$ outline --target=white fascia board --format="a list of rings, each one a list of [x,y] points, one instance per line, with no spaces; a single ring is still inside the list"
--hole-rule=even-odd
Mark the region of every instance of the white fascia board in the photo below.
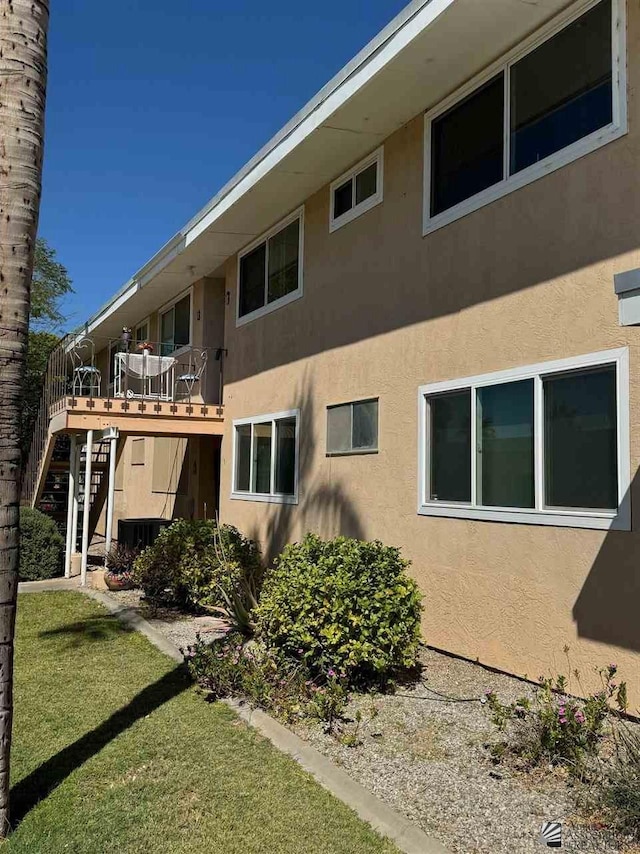
[[[86,334],[90,334],[113,313],[123,306],[126,302],[138,292],[139,288],[138,282],[134,279],[125,290],[121,291],[105,308],[88,323],[86,330]]]
[[[456,0],[426,0],[409,6],[359,54],[310,102],[280,131],[278,135],[247,164],[186,227],[186,245],[190,244],[300,144],[359,90],[365,86],[373,77],[451,5]]]
[[[415,0],[408,5],[296,114],[172,239],[141,268],[114,298],[89,319],[87,327],[94,330],[142,286],[152,279],[243,196],[360,89],[415,38],[457,0]]]

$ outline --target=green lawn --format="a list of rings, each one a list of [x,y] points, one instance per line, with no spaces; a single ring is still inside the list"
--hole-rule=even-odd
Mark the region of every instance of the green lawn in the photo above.
[[[12,807],[17,828],[3,850],[33,854],[101,854],[131,852],[184,854],[315,854],[359,854],[398,851],[318,785],[292,761],[239,721],[226,706],[206,703],[187,683],[181,670],[137,634],[126,630],[97,604],[76,592],[21,594],[18,609],[14,734],[12,764]]]

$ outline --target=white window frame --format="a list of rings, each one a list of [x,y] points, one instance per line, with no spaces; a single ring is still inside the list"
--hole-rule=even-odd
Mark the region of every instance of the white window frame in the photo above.
[[[329,231],[333,232],[375,207],[383,201],[384,163],[384,145],[380,147],[332,182],[330,186],[330,204]],[[376,193],[357,205],[355,201],[356,185],[356,176],[375,163],[377,167],[376,182]],[[352,209],[337,217],[334,216],[335,190],[349,180],[352,180]]]
[[[236,289],[236,327],[239,327],[281,308],[303,296],[303,272],[304,260],[303,256],[304,240],[304,206],[301,206],[260,236],[238,253],[237,258]],[[298,285],[296,290],[270,303],[266,302],[268,291],[268,240],[296,220],[299,219],[298,276]],[[264,242],[267,246],[265,256],[265,305],[245,315],[240,316],[240,285],[241,259],[250,253]]]
[[[162,317],[187,295],[190,296],[189,335],[189,343],[171,352],[170,356],[174,357],[189,351],[193,345],[193,332],[194,304],[193,287],[189,287],[174,298],[162,306],[158,310],[158,347],[162,349]]]
[[[423,237],[594,151],[627,133],[626,12],[626,0],[612,0],[612,75],[613,105],[612,122],[606,126],[513,175],[509,175],[510,107],[510,70],[513,65],[597,4],[601,0],[581,0],[460,88],[445,100],[426,113],[424,119],[424,164]],[[500,73],[504,72],[505,97],[504,116],[504,176],[502,181],[431,217],[431,194],[432,160],[431,153],[432,123]]]
[[[629,394],[629,364],[628,347],[606,351],[450,381],[433,383],[421,386],[418,392],[418,504],[418,515],[579,528],[631,530],[630,495]],[[554,375],[572,371],[616,365],[618,500],[618,510],[602,510],[546,508],[544,504],[544,425],[543,380]],[[482,507],[477,504],[476,390],[481,387],[513,382],[526,379],[534,379],[534,459],[535,509]],[[446,392],[469,390],[471,394],[471,487],[472,503],[433,501],[429,499],[430,449],[427,444],[430,430],[428,398]]]
[[[328,405],[326,408],[327,415],[326,426],[326,456],[331,457],[361,455],[379,454],[380,438],[379,432],[380,416],[380,402],[379,397],[372,396]],[[329,449],[329,411],[337,408],[350,406],[350,431],[351,443],[353,443],[353,409],[354,405],[377,402],[378,408],[377,414],[376,433],[377,440],[375,448],[351,448],[347,450],[337,451],[333,451]]]
[[[232,421],[233,438],[231,499],[283,504],[298,504],[299,448],[299,435],[300,413],[299,408],[280,412],[237,419]],[[253,484],[253,448],[254,434],[253,425],[262,424],[269,422],[272,424],[271,449],[271,490],[270,494],[236,490],[237,462],[237,426],[251,425],[251,441],[250,484]],[[295,418],[295,455],[294,494],[275,493],[276,430],[275,422],[287,418]]]

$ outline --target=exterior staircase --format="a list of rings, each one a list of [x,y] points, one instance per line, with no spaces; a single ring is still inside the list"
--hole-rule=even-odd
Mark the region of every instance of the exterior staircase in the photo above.
[[[62,535],[66,537],[66,528],[70,462],[70,442],[68,436],[63,435],[55,438],[53,449],[46,472],[43,476],[43,485],[37,501],[32,505],[53,519]],[[90,536],[92,536],[105,500],[109,453],[109,441],[102,439],[92,445],[92,463],[89,510],[90,514]],[[84,484],[87,447],[83,444],[80,454],[79,489],[79,541],[81,536],[84,508]]]
[[[70,436],[64,433],[54,434],[50,428],[51,421],[68,391],[68,351],[69,337],[61,340],[51,354],[43,384],[41,400],[23,480],[21,500],[22,505],[36,508],[52,518],[63,536],[66,532],[70,461]],[[109,441],[100,439],[93,443],[90,492],[90,536],[93,536],[106,495],[106,485],[109,455]],[[78,531],[82,532],[82,515],[84,511],[84,483],[87,448],[85,443],[80,453],[79,490],[79,520]]]

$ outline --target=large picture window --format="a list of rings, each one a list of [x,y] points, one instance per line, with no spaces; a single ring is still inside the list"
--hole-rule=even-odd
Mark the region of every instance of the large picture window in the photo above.
[[[624,51],[623,0],[601,0],[590,4],[581,4],[573,15],[516,51],[427,115],[425,120],[427,192],[425,198],[425,234],[598,147],[626,130]]]
[[[234,459],[232,497],[241,499],[287,503],[297,503],[298,421],[300,416],[297,410],[234,421]]]
[[[283,305],[300,296],[302,292],[302,260],[303,216],[302,211],[298,211],[292,217],[280,224],[241,253],[238,262],[238,290],[237,313],[238,323],[244,323]]]
[[[456,381],[425,386],[420,389],[420,514],[600,528],[628,527],[629,452],[628,447],[628,377],[627,350],[619,350]]]

